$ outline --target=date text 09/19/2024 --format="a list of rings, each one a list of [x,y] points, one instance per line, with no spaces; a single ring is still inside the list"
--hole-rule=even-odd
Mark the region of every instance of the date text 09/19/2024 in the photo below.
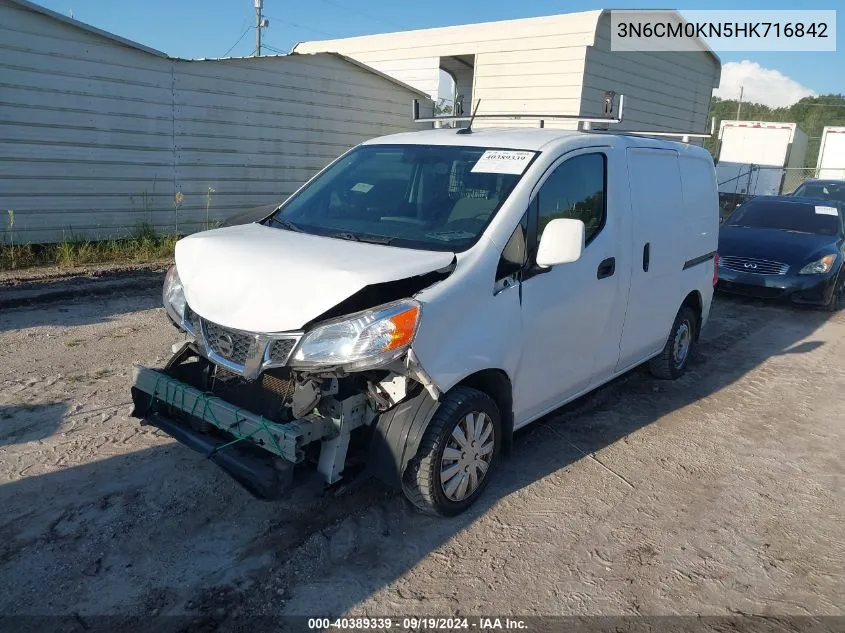
[[[334,629],[359,631],[364,630],[384,630],[395,629],[403,631],[428,631],[441,630],[445,631],[476,630],[482,631],[495,630],[526,630],[526,623],[519,619],[492,617],[466,618],[410,617],[398,618],[376,617],[350,617],[348,618],[309,618],[307,627],[311,630],[330,630]]]

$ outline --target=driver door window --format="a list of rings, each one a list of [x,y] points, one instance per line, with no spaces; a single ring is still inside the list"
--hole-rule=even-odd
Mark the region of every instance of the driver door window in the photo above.
[[[606,159],[604,154],[595,153],[579,155],[565,161],[549,176],[537,194],[536,200],[538,215],[537,244],[541,237],[544,228],[551,220],[561,218],[581,219],[586,227],[586,245],[591,242],[604,226],[606,217]]]

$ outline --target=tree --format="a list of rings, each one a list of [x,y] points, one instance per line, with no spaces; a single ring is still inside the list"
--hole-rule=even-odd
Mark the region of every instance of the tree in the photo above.
[[[451,115],[453,111],[453,107],[452,103],[443,98],[440,98],[434,108],[434,112],[435,116]]]

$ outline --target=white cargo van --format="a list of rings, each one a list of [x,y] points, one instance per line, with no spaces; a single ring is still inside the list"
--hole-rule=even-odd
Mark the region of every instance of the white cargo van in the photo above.
[[[656,377],[673,380],[684,372],[710,309],[714,281],[718,226],[717,187],[712,157],[701,147],[632,136],[539,129],[466,131],[442,129],[378,138],[358,146],[327,167],[263,221],[208,231],[180,239],[164,290],[165,309],[186,338],[164,369],[135,368],[133,392],[137,415],[214,460],[258,497],[274,498],[310,465],[330,484],[362,470],[394,483],[424,512],[454,516],[481,495],[514,431],[647,360]]]

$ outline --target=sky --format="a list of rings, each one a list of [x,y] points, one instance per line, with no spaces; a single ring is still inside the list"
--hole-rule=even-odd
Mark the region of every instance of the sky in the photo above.
[[[271,25],[264,32],[264,43],[278,51],[288,53],[296,42],[478,22],[538,16],[604,8],[608,6],[588,0],[524,0],[517,2],[510,0],[428,0],[421,2],[390,0],[264,0],[264,13]],[[193,58],[249,55],[254,51],[254,0],[34,0],[50,9],[177,57]],[[716,94],[725,98],[736,98],[743,84],[745,99],[775,106],[789,105],[802,97],[833,93],[845,95],[845,36],[837,34],[837,52],[718,52],[723,64],[722,82]],[[707,4],[679,1],[674,9],[795,9],[794,0],[711,0]],[[842,0],[818,0],[806,9],[836,9]],[[655,6],[624,0],[614,0],[611,7],[619,9]]]

